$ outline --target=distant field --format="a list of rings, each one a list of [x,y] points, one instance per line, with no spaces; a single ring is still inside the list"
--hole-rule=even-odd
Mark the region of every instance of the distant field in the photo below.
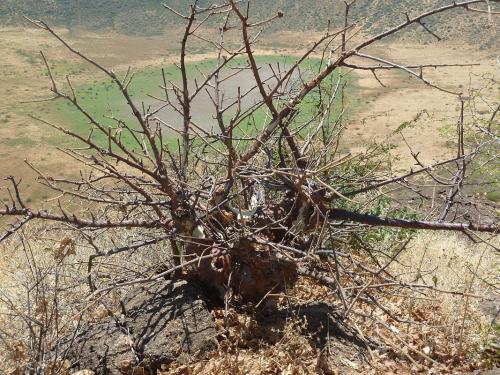
[[[35,202],[51,198],[51,194],[32,181],[35,175],[24,163],[24,159],[28,159],[50,175],[56,173],[74,175],[77,171],[71,160],[62,156],[55,148],[75,145],[65,136],[45,125],[28,117],[31,114],[84,134],[89,130],[88,122],[67,103],[60,100],[40,103],[35,101],[50,97],[50,82],[38,50],[43,50],[49,62],[54,76],[60,87],[65,87],[65,75],[70,76],[82,106],[104,123],[111,123],[103,116],[111,113],[125,120],[133,121],[121,95],[113,84],[102,74],[65,51],[59,44],[39,30],[3,29],[0,47],[5,52],[0,58],[0,63],[3,68],[0,72],[0,176],[14,174],[24,180],[23,185],[30,199]],[[136,103],[154,107],[158,104],[147,95],[161,95],[162,91],[159,86],[162,81],[161,72],[162,67],[168,79],[178,83],[181,75],[173,63],[177,57],[171,53],[177,46],[176,40],[157,37],[135,37],[119,35],[101,35],[97,34],[81,35],[60,30],[63,35],[80,50],[123,75],[128,66],[132,66],[135,75],[131,88],[132,95]],[[258,62],[268,71],[267,64],[281,64],[288,65],[295,62],[297,51],[292,49],[281,49],[274,47],[259,52]],[[188,70],[191,77],[197,76],[215,66],[213,55],[207,54],[205,49],[189,56]],[[207,95],[203,93],[194,104],[195,120],[209,130],[214,124],[211,105]],[[229,80],[224,88],[227,98],[236,95],[236,86],[249,87],[252,76],[246,71],[237,79]],[[263,109],[255,113],[252,123],[242,124],[241,130],[245,133],[263,124],[267,115]],[[175,126],[179,119],[170,111],[163,111],[159,117]],[[297,36],[288,35],[282,40],[288,45],[298,40]],[[304,104],[302,110],[305,116],[310,102]],[[246,99],[248,104],[256,98],[256,93]],[[170,138],[174,143],[177,135],[170,131]],[[305,42],[295,44],[300,48]],[[308,67],[303,63],[302,71]],[[241,59],[234,63],[244,63]],[[313,61],[306,64],[318,64]]]
[[[74,86],[79,103],[87,111],[93,115],[96,120],[108,127],[116,124],[107,117],[111,115],[124,121],[133,128],[136,122],[120,91],[112,81],[103,76]],[[130,87],[131,95],[138,107],[153,110],[164,105],[153,97],[164,97],[164,92],[160,85],[163,81],[162,68],[166,78],[179,86],[181,77],[179,69],[173,63],[163,66],[146,67],[134,72],[134,78]],[[18,105],[17,113],[24,115],[34,114],[83,135],[87,135],[90,129],[89,121],[67,101],[59,99],[55,101]],[[213,107],[210,97],[206,92],[201,92],[194,102],[192,110],[194,122],[207,130],[217,131]],[[250,70],[246,70],[224,82],[221,87],[227,104],[237,97],[238,88],[244,93],[254,88],[254,78]],[[264,80],[270,79],[272,73],[270,65],[275,69],[289,67],[297,60],[294,56],[256,56]],[[241,124],[237,130],[241,135],[253,134],[269,120],[269,113],[264,109],[260,109],[245,123]],[[203,79],[203,74],[210,72],[216,67],[216,59],[205,59],[198,62],[188,64],[188,75],[200,81]],[[156,114],[161,120],[179,130],[182,126],[182,117],[172,109],[166,108]],[[44,137],[39,141],[54,146],[63,146],[72,144],[70,139],[62,134],[55,134],[49,137]],[[242,101],[243,112],[261,98],[257,89],[253,89]],[[302,64],[301,69],[304,73],[304,77],[311,77],[318,68],[319,61],[314,59]],[[315,101],[314,96],[301,105],[301,113],[297,120],[309,117]],[[36,143],[25,137],[1,141],[5,144],[32,146]],[[231,63],[231,67],[221,72],[221,78],[233,74],[233,67],[246,65],[245,59],[236,59]],[[61,76],[65,69],[71,69],[64,63],[53,65],[57,76]],[[301,83],[297,76],[293,76],[287,88],[289,90],[299,87]],[[95,131],[95,141],[99,144],[106,144],[106,135]],[[175,143],[179,135],[166,127],[169,142]],[[124,134],[122,140],[126,144],[134,144],[132,136]],[[334,74],[331,79],[334,83],[337,79]],[[234,113],[230,111],[225,116],[229,117]]]
[[[117,91],[103,75],[69,54],[62,46],[40,30],[12,28],[1,30],[0,81],[0,176],[14,174],[21,177],[29,198],[35,202],[54,197],[34,182],[34,174],[23,162],[27,158],[49,174],[55,173],[73,175],[77,173],[75,165],[57,151],[56,147],[69,146],[67,138],[26,115],[33,114],[83,133],[89,130],[88,124],[62,101],[33,104],[22,103],[49,97],[50,84],[38,51],[43,50],[49,61],[58,82],[64,86],[64,75],[70,75],[82,104],[100,119],[111,111],[117,116],[130,119],[130,115]],[[341,146],[354,153],[363,150],[375,141],[388,141],[396,146],[391,152],[398,158],[396,168],[409,167],[414,163],[402,136],[392,134],[403,122],[411,121],[417,114],[426,109],[427,113],[418,124],[405,130],[405,138],[412,146],[414,152],[420,152],[425,163],[453,153],[447,143],[445,129],[453,129],[458,114],[456,98],[425,86],[404,74],[397,72],[380,73],[379,77],[386,87],[381,87],[369,72],[353,75],[347,70],[343,70],[350,79],[349,123]],[[170,36],[143,37],[114,34],[82,34],[63,29],[59,31],[80,50],[118,72],[124,73],[129,65],[136,73],[131,90],[135,101],[155,106],[154,101],[146,95],[160,93],[161,67],[172,81],[179,81],[179,74],[173,65],[178,47],[178,34],[173,30]],[[481,66],[466,68],[449,68],[441,71],[427,70],[428,78],[448,87],[461,88],[466,92],[482,85],[483,77],[498,73],[498,67],[491,51],[479,51],[465,45],[426,44],[420,45],[393,42],[392,44],[376,46],[371,53],[403,63],[423,63],[480,62]],[[316,35],[286,32],[267,40],[258,52],[260,64],[290,63]],[[189,55],[189,74],[196,74],[196,69],[207,70],[214,65],[213,54],[208,53],[208,49],[195,44],[193,54]],[[210,102],[202,95],[196,105],[196,121],[209,128],[214,124],[209,112]],[[265,110],[255,114],[254,124],[262,124],[266,115]],[[159,115],[164,120],[176,123],[175,116],[166,111]],[[307,118],[309,102],[302,105],[303,116]],[[249,81],[251,77],[247,74],[241,81]],[[234,83],[227,90],[234,92]]]

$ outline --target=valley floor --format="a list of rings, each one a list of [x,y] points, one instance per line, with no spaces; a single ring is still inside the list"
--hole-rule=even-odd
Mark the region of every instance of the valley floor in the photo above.
[[[76,87],[86,87],[91,91],[91,86],[105,84],[102,75],[70,54],[56,41],[41,30],[10,28],[1,30],[0,48],[3,52],[0,59],[0,177],[15,174],[24,179],[24,186],[34,201],[48,199],[47,192],[33,182],[34,174],[23,162],[27,158],[49,174],[54,171],[64,174],[75,174],[75,166],[66,158],[61,158],[56,146],[64,146],[65,139],[48,127],[30,118],[30,114],[50,119],[63,126],[68,120],[60,115],[64,108],[49,103],[28,103],[50,97],[50,83],[38,51],[43,51],[51,64],[57,81],[63,82],[68,74]],[[396,146],[392,154],[399,159],[396,163],[398,169],[415,164],[410,152],[419,153],[425,163],[451,155],[453,151],[447,142],[452,135],[458,116],[459,101],[457,97],[427,86],[407,74],[392,70],[378,73],[379,83],[369,71],[352,73],[347,71],[343,74],[356,74],[356,97],[352,104],[351,112],[356,114],[347,129],[343,147],[354,153],[363,150],[374,141],[386,141]],[[489,77],[498,75],[497,57],[488,51],[479,51],[465,45],[438,43],[415,45],[395,43],[375,47],[370,53],[398,63],[423,64],[480,64],[474,66],[423,69],[426,77],[440,86],[455,91],[461,91],[467,96],[479,92],[487,83]],[[171,67],[175,60],[177,31],[168,36],[146,37],[133,37],[114,34],[95,34],[64,30],[59,31],[80,50],[118,72],[126,70],[129,65],[139,74],[149,75],[144,84],[159,85],[153,78],[158,77],[161,67]],[[270,40],[279,38],[280,48],[265,44],[257,52],[261,56],[298,55],[315,35],[285,33],[278,36],[274,35]],[[209,50],[200,48],[188,58],[194,64],[214,57]],[[411,121],[417,117],[417,121],[399,134],[394,133],[401,124]],[[94,103],[96,109],[104,108],[107,103]],[[478,111],[488,109],[484,100]],[[500,96],[499,91],[487,94]],[[87,102],[92,103],[90,94]]]

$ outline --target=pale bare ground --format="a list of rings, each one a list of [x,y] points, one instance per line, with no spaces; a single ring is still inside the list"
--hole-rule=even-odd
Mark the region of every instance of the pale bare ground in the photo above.
[[[386,87],[381,87],[370,71],[357,73],[359,89],[365,104],[361,113],[356,115],[356,120],[348,127],[345,140],[353,152],[360,151],[373,140],[382,141],[386,140],[398,146],[392,153],[401,159],[396,164],[401,168],[406,168],[415,164],[406,142],[410,145],[414,153],[418,153],[422,161],[426,163],[452,156],[454,151],[447,144],[447,139],[440,133],[440,129],[457,123],[459,116],[460,101],[458,97],[428,86],[416,78],[397,70],[377,73],[378,77]],[[430,68],[424,69],[424,77],[442,88],[469,96],[469,91],[481,88],[484,83],[481,77],[487,74],[500,78],[500,70],[495,55],[487,51],[479,51],[469,46],[453,44],[438,43],[426,45],[394,43],[375,47],[369,53],[399,64],[481,64],[477,66],[463,67]],[[406,143],[400,135],[393,135],[394,131],[404,122],[412,121],[418,114],[426,112],[414,127],[403,132]],[[489,95],[500,99],[500,92],[493,92]],[[364,61],[369,65],[375,65],[370,61]]]

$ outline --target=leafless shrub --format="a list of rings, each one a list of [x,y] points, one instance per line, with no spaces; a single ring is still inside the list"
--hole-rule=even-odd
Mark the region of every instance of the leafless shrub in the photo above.
[[[194,277],[212,287],[226,304],[253,303],[263,307],[263,300],[274,301],[294,285],[300,275],[329,287],[345,317],[364,313],[356,307],[365,305],[397,322],[404,321],[378,298],[379,294],[438,291],[437,287],[417,281],[404,281],[388,271],[406,249],[413,230],[461,231],[476,242],[489,242],[477,233],[498,233],[497,205],[473,194],[467,181],[481,162],[482,169],[498,163],[497,154],[490,154],[498,144],[498,107],[486,124],[473,121],[472,129],[468,127],[469,98],[457,89],[441,87],[426,78],[426,69],[461,65],[402,65],[367,53],[366,48],[413,25],[422,25],[422,30],[438,37],[424,24],[427,17],[458,8],[476,11],[484,0],[459,1],[409,18],[396,27],[357,42],[358,28],[349,18],[350,3],[346,5],[345,25],[337,30],[326,26],[324,36],[292,64],[280,63],[262,64],[253,52],[263,27],[285,16],[281,11],[264,20],[253,20],[246,2],[231,1],[202,8],[195,0],[187,12],[166,8],[187,21],[179,57],[179,81],[171,81],[164,75],[160,84],[165,94],[149,106],[137,104],[129,90],[135,76],[130,68],[123,77],[78,51],[42,21],[30,21],[55,37],[63,46],[112,80],[128,106],[131,118],[110,117],[104,121],[83,106],[69,76],[62,83],[54,76],[43,53],[53,95],[49,100],[67,101],[87,119],[91,131],[85,134],[32,116],[80,143],[82,147],[60,150],[83,166],[80,180],[48,175],[27,163],[38,175],[41,183],[59,195],[57,210],[37,210],[26,204],[19,181],[9,176],[10,201],[4,202],[0,216],[19,218],[0,239],[4,241],[33,220],[51,221],[72,231],[94,251],[88,259],[87,282],[92,298],[131,284],[156,282],[166,277]],[[425,166],[414,152],[415,168],[396,176],[383,164],[386,151],[381,144],[355,156],[342,151],[340,143],[346,122],[346,77],[351,70],[370,70],[376,79],[378,70],[400,69],[429,86],[455,96],[461,108],[456,129],[456,156]],[[162,266],[124,268],[102,273],[106,265],[103,259],[153,246],[171,247]],[[192,38],[202,39],[214,48],[217,60],[213,69],[192,71],[185,62]],[[213,106],[211,124],[203,123],[196,111],[196,100],[209,101]],[[227,81],[251,74],[252,87],[226,90]],[[208,39],[205,32],[209,20],[220,23],[218,38]],[[73,249],[71,237],[59,246],[61,260]],[[227,36],[239,35],[241,44],[233,49],[225,44]],[[435,361],[428,356],[413,352],[405,354],[412,360]],[[98,238],[110,237],[109,247],[98,246]],[[23,311],[27,325],[32,316]],[[500,1],[490,0],[488,7]]]

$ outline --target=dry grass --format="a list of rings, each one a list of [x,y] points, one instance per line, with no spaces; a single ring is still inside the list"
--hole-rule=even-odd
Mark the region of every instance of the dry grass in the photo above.
[[[485,351],[490,344],[499,340],[498,334],[491,325],[492,316],[487,315],[484,308],[492,299],[499,310],[499,257],[489,245],[473,242],[464,235],[452,233],[420,233],[410,244],[408,248],[391,267],[389,272],[407,283],[426,285],[430,288],[426,291],[403,291],[386,296],[381,299],[394,315],[404,321],[397,321],[389,316],[378,316],[379,321],[389,329],[367,325],[365,320],[361,319],[359,324],[374,335],[378,334],[398,349],[399,356],[407,361],[400,367],[410,373],[425,372],[430,368],[435,373],[460,373],[494,365],[499,353],[489,353]],[[393,368],[395,364],[382,361],[384,368]],[[491,242],[498,247],[498,238],[493,238]],[[411,356],[415,362],[409,361]]]
[[[459,101],[457,97],[427,86],[409,75],[394,70],[376,74],[386,87],[381,87],[370,71],[359,73],[358,83],[364,105],[362,112],[358,114],[356,121],[348,126],[345,136],[345,146],[353,152],[364,150],[373,140],[390,142],[396,146],[392,153],[400,159],[397,163],[398,169],[411,167],[415,163],[403,138],[394,131],[405,122],[410,122],[420,113],[425,113],[415,126],[407,128],[403,133],[406,140],[411,146],[414,153],[420,153],[421,160],[427,163],[450,156],[454,152],[447,143],[447,139],[441,130],[447,126],[454,128],[458,118]],[[468,67],[453,67],[437,69],[431,68],[424,69],[425,78],[442,87],[467,95],[480,89],[485,85],[484,76],[498,77],[498,66],[495,56],[489,51],[479,51],[470,46],[458,44],[431,44],[427,45],[394,43],[387,45],[381,45],[373,48],[371,54],[402,64],[477,64],[481,65]],[[500,91],[493,90],[487,94],[498,100]]]
[[[482,308],[487,300],[496,299],[498,309],[498,296],[493,289],[499,286],[498,276],[499,264],[498,256],[486,244],[475,244],[461,234],[423,233],[414,239],[408,249],[391,269],[391,273],[400,275],[404,281],[429,285],[430,289],[424,293],[410,291],[379,296],[381,302],[396,316],[405,321],[398,321],[379,311],[371,311],[372,319],[362,318],[359,313],[370,314],[370,308],[361,304],[355,310],[349,322],[357,325],[366,337],[374,338],[384,343],[385,349],[370,351],[370,364],[363,364],[356,361],[356,354],[352,347],[347,352],[340,346],[320,349],[304,333],[303,322],[293,319],[280,329],[272,326],[263,327],[248,315],[230,310],[227,317],[223,309],[214,312],[221,334],[219,351],[202,361],[189,365],[170,366],[162,374],[402,374],[442,374],[461,373],[494,366],[498,357],[498,351],[485,352],[489,344],[500,339],[490,328],[491,317],[486,316]],[[285,299],[300,303],[322,301],[337,305],[340,301],[326,289],[303,277]]]
[[[36,358],[41,353],[45,354],[60,339],[71,333],[82,324],[99,321],[107,317],[109,312],[119,314],[120,308],[117,302],[120,298],[122,290],[112,291],[99,298],[87,298],[90,294],[88,282],[88,257],[95,252],[78,234],[56,226],[29,223],[19,232],[0,244],[0,374],[24,374],[27,366],[34,363],[44,366],[38,373],[55,375],[68,373],[56,367],[49,371],[47,357]],[[147,272],[161,267],[170,268],[172,256],[168,248],[160,246],[152,246],[124,257],[109,257],[93,272],[106,281],[123,277],[133,278],[136,272]],[[137,233],[131,231],[127,233],[105,233],[95,245],[102,250],[113,247],[112,238],[115,244],[131,242]],[[37,345],[40,340],[42,348]]]
[[[219,308],[213,311],[219,333],[219,349],[203,360],[189,365],[170,365],[162,374],[366,374],[459,373],[493,365],[498,351],[486,353],[485,349],[499,339],[490,328],[491,317],[484,315],[485,299],[498,301],[498,278],[500,263],[497,254],[485,244],[475,244],[461,234],[433,233],[422,233],[414,239],[389,272],[405,281],[430,286],[429,290],[422,293],[405,290],[388,294],[374,292],[382,304],[403,321],[398,321],[380,311],[362,303],[356,305],[348,321],[348,325],[356,325],[365,335],[384,344],[382,348],[369,352],[370,363],[359,362],[358,353],[353,347],[334,340],[323,348],[306,332],[307,322],[292,318],[287,322],[261,324],[250,314],[240,310]],[[37,279],[28,270],[35,266],[42,272],[52,271],[57,264],[61,245],[66,237],[63,232],[52,232],[30,226],[25,231],[33,234],[24,240],[31,246],[28,257],[15,239],[1,245],[0,254],[5,260],[8,253],[10,261],[2,263],[0,294],[16,303],[17,312],[5,304],[0,307],[0,330],[3,340],[0,351],[3,371],[10,371],[29,359],[29,335],[22,331],[25,324],[16,313],[29,311],[26,292]],[[60,322],[72,326],[78,322],[73,320],[78,309],[86,308],[85,319],[98,320],[106,315],[101,304],[93,306],[82,305],[86,292],[85,278],[86,262],[90,249],[79,245],[79,238],[74,238],[76,255],[68,251],[59,275],[64,275],[66,286],[71,286],[67,293],[59,295]],[[341,307],[339,300],[328,288],[319,285],[306,278],[301,278],[292,290],[281,298],[281,304],[306,304],[316,300]],[[153,267],[169,257],[156,248],[125,258],[108,259],[102,272],[112,274],[123,267]],[[47,289],[45,299],[53,297],[54,290]]]
[[[499,286],[498,273],[500,269],[500,259],[496,253],[490,246],[481,243],[475,244],[465,236],[460,234],[425,233],[418,236],[412,243],[408,251],[399,259],[400,263],[396,268],[394,272],[400,272],[407,281],[413,281],[418,278],[420,282],[435,286],[440,289],[444,290],[468,293],[472,295],[477,295],[487,298],[491,298]],[[460,308],[464,306],[460,301],[465,299],[461,297],[457,298],[452,294],[447,294],[440,297],[441,308],[452,321],[457,315],[461,317]],[[475,311],[480,304],[481,299],[471,297],[469,307]],[[498,238],[492,242],[498,246]]]
[[[495,334],[495,324],[491,325],[500,308],[500,296],[499,292],[500,282],[500,259],[495,251],[485,243],[474,243],[464,235],[427,233],[416,238],[408,252],[404,254],[394,271],[402,274],[403,279],[435,286],[437,290],[447,291],[446,293],[434,292],[430,295],[435,301],[429,301],[409,298],[406,305],[410,313],[419,309],[425,317],[442,325],[442,331],[450,352],[467,356],[469,360],[477,360],[480,351],[485,350],[492,341],[499,342],[498,329]],[[498,248],[499,240],[497,236],[490,241]],[[497,349],[496,356],[500,355]]]

